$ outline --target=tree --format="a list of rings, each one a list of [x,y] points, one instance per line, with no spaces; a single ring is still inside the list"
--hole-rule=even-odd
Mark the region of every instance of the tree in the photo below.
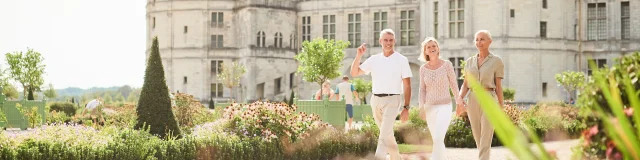
[[[19,98],[19,93],[15,87],[16,86],[14,86],[10,84],[5,84],[7,85],[3,86],[3,91],[2,91],[5,96],[10,99],[15,99]]]
[[[372,91],[372,82],[370,81],[366,81],[362,79],[358,78],[356,78],[352,80],[352,83],[354,86],[355,91],[358,92],[359,97],[358,97],[364,104],[368,104],[366,102],[366,97],[368,94],[368,93]]]
[[[585,77],[583,73],[581,72],[569,71],[565,71],[563,72],[555,75],[555,78],[559,85],[563,86],[565,90],[569,93],[570,97],[571,98],[575,99],[574,91],[583,87],[585,83]]]
[[[243,65],[236,62],[232,62],[234,63],[230,65],[222,65],[221,72],[217,76],[218,81],[222,82],[223,85],[227,88],[229,88],[232,93],[233,93],[233,87],[237,87],[240,83],[240,79],[241,77],[246,71],[245,67]],[[230,95],[232,95],[231,99],[232,98],[233,99],[233,94]]]
[[[211,109],[215,109],[215,104],[213,100],[214,99],[210,99],[209,104],[209,108]]]
[[[139,130],[142,129],[148,129],[151,134],[156,135],[164,139],[173,136],[181,137],[181,132],[174,114],[171,107],[171,100],[169,96],[169,91],[166,83],[164,70],[158,47],[158,40],[155,36],[152,43],[151,51],[147,62],[144,79],[144,82],[136,110],[137,116],[137,122],[134,128]]]
[[[114,98],[115,102],[124,102],[126,101],[124,97],[121,93],[122,92],[117,92],[116,96]]]
[[[10,74],[12,78],[20,83],[24,89],[23,93],[26,98],[28,92],[28,100],[34,100],[34,92],[39,91],[41,86],[45,83],[43,77],[45,65],[43,63],[44,59],[39,52],[33,51],[33,49],[29,49],[24,55],[22,52],[6,53],[5,58],[9,66]]]
[[[310,42],[308,41],[303,42],[303,50],[294,58],[299,61],[298,73],[303,73],[303,77],[305,81],[318,83],[322,91],[322,82],[339,77],[341,74],[339,70],[342,66],[342,62],[345,56],[344,49],[351,43],[341,41],[329,40],[318,38]]]
[[[122,94],[123,97],[128,97],[128,96],[132,91],[133,90],[129,85],[125,85],[119,88],[118,89],[117,91],[121,94]]]
[[[138,99],[136,94],[131,93],[131,94],[128,95],[126,101],[129,102],[137,102],[137,98]]]
[[[52,84],[50,82],[49,87],[44,93],[45,97],[47,97],[49,99],[55,99],[57,96],[57,94]]]
[[[292,106],[294,102],[294,98],[295,94],[293,90],[291,92],[289,103],[288,101],[289,106]]]
[[[108,92],[104,92],[103,96],[102,97],[105,104],[111,104],[113,101],[113,99],[110,93]]]

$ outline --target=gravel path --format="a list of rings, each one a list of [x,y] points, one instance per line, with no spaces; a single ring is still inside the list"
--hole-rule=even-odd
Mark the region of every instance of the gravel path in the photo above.
[[[579,143],[579,140],[566,140],[562,141],[546,142],[543,144],[547,150],[552,150],[556,151],[556,155],[559,160],[570,160],[572,155],[571,148],[575,146]],[[447,148],[446,152],[447,154],[447,158],[451,160],[464,160],[477,159],[478,150],[474,148]],[[491,152],[491,159],[499,160],[516,159],[509,149],[502,147],[492,147]],[[413,154],[406,154],[402,155],[404,160],[419,160],[428,159],[430,153],[415,153]]]

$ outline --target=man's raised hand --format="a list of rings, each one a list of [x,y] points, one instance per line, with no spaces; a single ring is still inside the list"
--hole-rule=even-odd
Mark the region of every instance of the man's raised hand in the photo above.
[[[357,55],[358,57],[362,57],[366,51],[366,43],[362,43],[360,47],[357,48]]]

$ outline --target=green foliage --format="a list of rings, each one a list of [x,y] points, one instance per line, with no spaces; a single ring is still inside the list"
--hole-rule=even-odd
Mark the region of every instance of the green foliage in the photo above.
[[[128,97],[129,95],[133,90],[133,88],[128,85],[125,85],[123,86],[119,88],[118,88],[117,92],[118,92],[124,97]]]
[[[211,100],[210,98],[209,103],[209,108],[211,109],[215,109],[215,104],[212,98]]]
[[[171,136],[171,135],[181,137],[181,132],[171,107],[171,100],[169,96],[169,91],[166,83],[164,71],[158,47],[158,41],[157,37],[154,37],[145,72],[144,82],[137,107],[136,112],[138,116],[137,122],[134,128],[138,130],[149,127],[150,133],[158,136],[164,139]]]
[[[8,84],[4,86],[3,87],[3,91],[2,91],[5,96],[10,99],[17,99],[19,97],[19,93],[15,87],[16,86],[10,85],[12,84]]]
[[[7,121],[6,116],[2,110],[0,108],[0,122],[6,122]]]
[[[28,122],[30,127],[32,128],[36,126],[35,125],[43,123],[42,121],[41,123],[41,117],[39,113],[37,111],[38,107],[37,106],[27,107],[20,105],[22,104],[16,103],[16,107],[25,117]]]
[[[193,136],[189,136],[176,140],[163,140],[150,134],[146,131],[134,130],[127,128],[109,127],[99,130],[77,125],[52,125],[37,129],[33,134],[21,134],[9,139],[0,134],[0,155],[0,159],[14,160],[21,159],[50,159],[54,160],[71,159],[92,159],[99,160],[122,159],[198,159],[221,160],[270,159],[282,159],[286,160],[301,159],[334,159],[338,156],[355,156],[351,158],[336,158],[340,159],[355,159],[355,157],[363,157],[375,150],[377,139],[356,133],[343,133],[336,131],[327,131],[318,134],[307,142],[293,143],[270,142],[255,138],[241,138],[236,136],[219,134],[210,131],[216,125],[208,125],[196,130]]]
[[[119,92],[118,92],[115,97],[114,100],[115,102],[122,103],[126,101],[123,95]]]
[[[555,75],[555,78],[559,85],[563,86],[566,91],[570,94],[570,98],[574,98],[574,91],[578,89],[580,89],[584,86],[586,81],[585,76],[582,72],[569,71],[565,71],[563,72]]]
[[[291,93],[289,101],[288,100],[288,105],[291,106],[294,104],[294,98],[295,94],[293,90],[291,90]]]
[[[67,113],[60,112],[53,110],[52,111],[48,113],[46,121],[47,121],[47,124],[57,123],[58,124],[67,123],[71,121],[71,117],[66,114]]]
[[[40,90],[40,88],[44,83],[44,79],[43,79],[45,64],[43,64],[44,59],[40,53],[33,50],[33,49],[29,49],[24,55],[22,52],[6,53],[5,58],[8,64],[11,77],[22,85],[25,94],[29,92],[28,100],[33,100],[34,98],[33,93]]]
[[[637,81],[640,79],[640,53],[636,52],[617,60],[611,69],[597,69],[595,65],[591,61],[590,65],[594,71],[592,77],[593,81],[588,82],[578,100],[579,107],[584,109],[582,115],[586,118],[586,122],[589,127],[583,134],[584,145],[580,146],[583,150],[582,155],[588,158],[609,159],[640,159],[640,144],[631,142],[636,142],[640,141],[640,114],[637,110],[640,110],[640,82]]]
[[[246,74],[246,70],[244,66],[245,65],[240,64],[237,62],[233,62],[233,64],[229,65],[222,65],[221,72],[217,76],[218,81],[222,83],[225,87],[230,89],[231,91],[234,87],[239,86],[240,82],[240,79],[245,72]]]
[[[504,100],[507,101],[514,101],[516,92],[515,89],[511,88],[504,88],[503,92]]]
[[[299,61],[298,73],[303,73],[304,80],[308,82],[314,82],[321,86],[323,82],[339,77],[341,74],[339,70],[342,66],[342,61],[345,55],[344,50],[349,44],[349,42],[321,39],[323,38],[317,38],[310,42],[308,41],[303,42],[302,46],[303,46],[302,50],[299,54],[295,56],[295,59]]]
[[[474,148],[476,147],[469,121],[459,117],[455,117],[454,119],[453,117],[451,124],[448,129],[447,132],[445,139],[445,145],[449,147],[455,147]]]
[[[114,113],[105,115],[105,125],[108,126],[115,126],[127,128],[134,128],[135,125],[137,121],[136,109],[135,105],[129,104],[122,104],[124,105],[118,107],[108,106],[110,105],[105,106],[105,107],[114,111],[116,112]]]
[[[358,98],[363,101],[365,105],[366,103],[366,97],[371,91],[372,93],[372,83],[371,81],[367,81],[359,78],[356,78],[351,81],[351,82],[354,86],[355,91],[358,92],[359,97]]]
[[[132,93],[130,93],[127,97],[126,101],[129,102],[138,102],[138,96],[136,94]]]
[[[486,90],[484,90],[480,83],[476,79],[476,77],[470,76],[465,77],[471,89],[476,90],[473,93],[477,97],[482,111],[487,115],[486,117],[495,128],[495,133],[503,144],[512,151],[514,155],[520,159],[551,159],[551,156],[546,151],[542,145],[538,136],[527,126],[525,126],[525,130],[528,134],[531,141],[534,142],[537,148],[542,151],[541,155],[537,155],[529,146],[529,141],[525,135],[521,132],[513,132],[519,129],[518,128],[505,113],[501,111],[497,103]]]
[[[466,72],[464,70],[466,65],[466,61],[464,60],[460,60],[461,71],[461,75],[460,75],[459,79],[464,79],[464,76]]]
[[[45,97],[47,97],[49,99],[54,99],[58,96],[52,84],[49,84],[49,88],[46,90],[44,92]]]
[[[74,116],[76,113],[77,109],[73,103],[67,102],[53,102],[49,107],[49,111],[63,112],[68,116]]]
[[[113,103],[113,99],[110,93],[107,92],[106,91],[102,97],[103,100],[105,104],[111,104]]]
[[[173,107],[173,111],[176,115],[176,118],[180,127],[185,128],[181,130],[183,131],[187,130],[197,125],[212,121],[216,121],[215,120],[214,114],[210,112],[193,96],[188,94],[182,93],[176,93],[175,98],[174,96],[176,105]]]

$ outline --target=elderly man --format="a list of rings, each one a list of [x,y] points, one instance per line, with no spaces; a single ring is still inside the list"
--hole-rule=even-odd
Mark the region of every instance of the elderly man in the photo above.
[[[383,52],[369,57],[364,63],[360,64],[361,58],[364,54],[366,50],[366,44],[362,44],[357,50],[357,54],[352,64],[351,71],[351,75],[354,77],[365,74],[371,74],[372,78],[372,91],[373,95],[370,103],[376,124],[380,129],[378,144],[375,155],[376,159],[385,159],[388,152],[392,160],[398,160],[400,157],[398,146],[394,137],[393,128],[394,123],[399,111],[402,110],[401,119],[406,120],[408,116],[408,111],[411,94],[410,78],[412,75],[407,58],[394,50],[395,38],[395,34],[393,30],[389,29],[385,29],[380,32],[380,36],[379,43],[381,44]],[[404,92],[404,102],[402,95]]]

